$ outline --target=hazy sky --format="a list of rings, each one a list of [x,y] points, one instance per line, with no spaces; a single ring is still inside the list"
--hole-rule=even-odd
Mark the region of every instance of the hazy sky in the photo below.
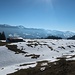
[[[0,24],[4,24],[15,25],[25,25],[23,26],[30,28],[28,27],[35,28],[41,28],[55,30],[65,30],[74,31],[75,29],[75,0],[0,0]]]

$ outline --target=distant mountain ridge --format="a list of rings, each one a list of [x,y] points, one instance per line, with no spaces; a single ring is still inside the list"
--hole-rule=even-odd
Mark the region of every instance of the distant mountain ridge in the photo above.
[[[50,30],[41,29],[33,28],[27,28],[21,25],[16,26],[12,25],[4,24],[0,24],[0,32],[3,32],[4,31],[7,38],[11,33],[12,35],[17,34],[22,37],[25,38],[39,38],[43,37],[44,38],[48,36],[57,36],[63,38],[68,38],[74,36],[75,34],[74,32],[67,31],[63,32],[64,31]]]
[[[4,24],[0,24],[0,27],[5,28],[3,27],[8,28],[21,28],[19,27],[24,28],[25,28],[25,27],[21,25],[17,26],[15,26]]]

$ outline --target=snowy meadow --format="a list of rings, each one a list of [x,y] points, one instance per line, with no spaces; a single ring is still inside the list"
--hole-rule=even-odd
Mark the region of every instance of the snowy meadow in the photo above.
[[[48,66],[53,64],[56,65],[59,60],[59,59],[64,58],[66,58],[66,61],[74,61],[75,59],[75,40],[59,39],[61,40],[49,39],[24,39],[24,42],[8,43],[6,43],[2,45],[1,44],[0,42],[0,75],[24,75],[22,74],[14,74],[14,73],[22,70],[23,69],[25,70],[31,67],[32,68],[34,68],[40,65],[39,69],[42,73],[42,71],[44,72],[46,70],[47,66],[50,67],[52,66]],[[27,75],[29,74],[24,74]],[[35,75],[37,75],[36,73]]]

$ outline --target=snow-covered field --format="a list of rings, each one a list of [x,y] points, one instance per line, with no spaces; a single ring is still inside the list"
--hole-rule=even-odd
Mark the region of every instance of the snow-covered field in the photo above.
[[[25,39],[25,42],[12,43],[8,45],[17,45],[17,49],[19,49],[27,53],[20,53],[16,54],[15,52],[10,50],[5,46],[0,46],[0,75],[4,75],[15,72],[16,71],[22,68],[36,67],[35,66],[37,65],[37,61],[48,60],[50,62],[57,61],[58,59],[56,58],[65,57],[68,59],[66,60],[75,60],[75,40],[66,40],[64,39],[60,40],[44,39]],[[28,64],[28,65],[23,66],[19,66],[22,64]],[[34,63],[33,64],[29,64],[30,63]]]

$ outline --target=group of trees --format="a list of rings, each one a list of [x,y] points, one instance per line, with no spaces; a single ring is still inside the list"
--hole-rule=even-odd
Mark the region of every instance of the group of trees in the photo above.
[[[44,39],[63,39],[61,37],[55,36],[51,35],[53,36],[49,36]]]
[[[40,38],[43,39],[64,39],[61,37],[55,36],[51,35],[53,36],[49,36],[45,38]],[[67,38],[65,39],[71,39],[75,40],[75,34],[74,36]]]
[[[75,34],[74,36],[68,38],[66,39],[71,39],[75,40]]]
[[[1,33],[0,34],[0,40],[6,40],[5,33],[3,32]]]

